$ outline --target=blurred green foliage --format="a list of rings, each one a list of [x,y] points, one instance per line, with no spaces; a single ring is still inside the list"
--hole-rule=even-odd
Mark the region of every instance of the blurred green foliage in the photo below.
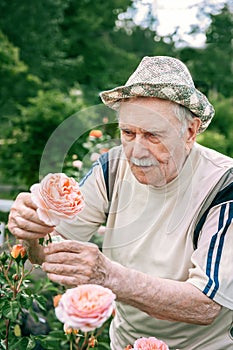
[[[33,2],[26,0],[2,0],[0,4],[0,115],[1,120],[0,143],[0,183],[8,184],[27,189],[33,183],[38,181],[41,158],[46,148],[46,161],[49,169],[58,168],[62,162],[61,153],[66,150],[68,158],[77,152],[81,161],[87,151],[82,145],[90,129],[95,125],[100,125],[102,118],[106,119],[104,111],[89,110],[90,106],[100,104],[99,91],[123,84],[144,55],[169,55],[179,58],[187,64],[193,76],[196,86],[207,95],[216,108],[216,116],[206,132],[197,140],[207,146],[229,155],[233,156],[233,148],[231,140],[233,135],[233,101],[232,97],[233,85],[232,73],[233,61],[233,47],[232,43],[233,25],[232,13],[226,4],[221,10],[209,14],[210,24],[206,31],[207,44],[202,49],[176,45],[177,32],[167,37],[159,37],[156,31],[157,18],[148,12],[148,26],[138,26],[133,22],[134,9],[128,12],[126,17],[121,15],[133,4],[133,0],[115,0],[108,2],[84,0],[44,0]],[[116,124],[111,122],[104,127],[108,135],[114,138],[116,133]],[[76,115],[76,128],[70,121],[71,115]],[[54,134],[58,136],[51,146],[48,142]],[[56,133],[62,124],[63,134]],[[201,29],[192,27],[193,33]],[[87,109],[87,113],[80,113],[83,109]]]

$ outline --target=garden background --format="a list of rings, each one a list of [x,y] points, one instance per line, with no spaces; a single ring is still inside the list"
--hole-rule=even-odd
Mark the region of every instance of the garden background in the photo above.
[[[44,150],[60,125],[64,125],[57,141],[46,155],[49,170],[60,168],[65,172],[80,179],[87,167],[91,164],[91,155],[112,146],[118,138],[116,123],[100,107],[99,92],[123,84],[144,56],[167,55],[179,58],[189,67],[197,88],[207,95],[215,107],[216,115],[206,132],[198,137],[198,142],[233,157],[233,77],[233,8],[232,0],[223,1],[220,7],[217,1],[207,0],[197,1],[199,20],[209,19],[209,24],[204,30],[202,26],[190,25],[189,44],[180,36],[179,23],[173,33],[163,36],[158,34],[158,20],[155,9],[156,2],[133,0],[92,1],[88,0],[10,0],[1,0],[0,5],[0,118],[1,122],[0,135],[0,199],[13,200],[20,191],[29,189],[33,183],[38,182],[41,168],[41,160]],[[199,32],[206,34],[206,44],[201,47],[193,47],[190,43]],[[89,134],[92,128],[102,130],[102,137],[90,139]],[[146,9],[140,23],[135,20],[142,3]],[[72,163],[76,160],[83,161],[84,157],[90,161],[81,169]],[[73,129],[68,122],[73,114],[78,127]],[[7,222],[7,213],[0,212],[0,221]],[[63,160],[57,156],[61,149],[67,151]],[[35,284],[35,290],[41,287]]]

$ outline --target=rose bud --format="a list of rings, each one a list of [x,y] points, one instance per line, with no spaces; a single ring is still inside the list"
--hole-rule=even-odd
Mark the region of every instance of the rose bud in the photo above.
[[[14,245],[11,251],[11,256],[18,262],[22,261],[24,263],[26,261],[27,257],[27,252],[25,247],[21,244],[16,244],[18,245]]]
[[[91,336],[88,340],[88,346],[94,348],[95,346],[96,344],[97,346],[97,341],[95,337],[93,336]]]
[[[92,130],[89,134],[90,139],[92,139],[101,138],[103,135],[101,130],[96,130],[98,129],[94,130],[96,129]]]
[[[14,274],[12,277],[14,282],[17,282],[19,279],[19,275],[18,274]]]
[[[54,296],[53,299],[53,303],[54,307],[57,307],[62,296],[61,294]]]

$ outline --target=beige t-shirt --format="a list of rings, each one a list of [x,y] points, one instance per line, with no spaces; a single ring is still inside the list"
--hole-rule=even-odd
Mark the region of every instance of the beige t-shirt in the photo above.
[[[202,230],[197,249],[193,249],[193,232],[197,215],[204,200],[219,179],[233,164],[233,160],[216,152],[195,144],[179,176],[166,186],[158,188],[141,184],[134,178],[124,157],[120,160],[115,178],[115,183],[108,217],[108,199],[102,166],[97,162],[83,181],[82,190],[86,202],[86,206],[76,223],[72,225],[63,223],[56,229],[66,238],[84,241],[88,240],[98,227],[107,220],[103,248],[103,252],[111,259],[118,262],[127,267],[141,271],[149,275],[181,281],[189,281],[211,298],[223,306],[221,313],[212,325],[206,326],[166,321],[152,318],[142,311],[123,303],[117,302],[117,311],[111,326],[111,349],[116,350],[123,350],[126,345],[132,343],[141,336],[154,336],[166,342],[170,349],[199,350],[227,350],[233,349],[233,340],[230,334],[233,318],[233,227],[232,222],[233,210],[232,203],[227,201],[211,209]]]

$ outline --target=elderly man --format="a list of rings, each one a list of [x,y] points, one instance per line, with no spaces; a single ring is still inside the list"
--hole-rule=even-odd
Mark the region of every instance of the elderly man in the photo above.
[[[109,288],[117,295],[117,311],[110,329],[112,350],[123,350],[125,346],[141,336],[154,336],[166,342],[170,349],[195,350],[233,350],[233,332],[232,328],[233,312],[233,225],[232,178],[231,173],[232,159],[196,144],[196,134],[205,130],[214,114],[213,108],[205,96],[196,89],[189,72],[183,63],[174,58],[159,56],[144,58],[125,85],[102,93],[101,98],[106,105],[118,111],[122,145],[103,155],[86,176],[81,183],[86,205],[75,224],[61,223],[55,230],[69,240],[44,247],[38,245],[38,239],[51,231],[51,227],[44,225],[38,218],[35,207],[29,194],[20,194],[16,200],[10,215],[9,228],[16,237],[25,241],[32,261],[41,263],[51,280],[70,286],[86,283],[97,283]],[[102,253],[94,246],[84,244],[102,223],[107,223]]]

